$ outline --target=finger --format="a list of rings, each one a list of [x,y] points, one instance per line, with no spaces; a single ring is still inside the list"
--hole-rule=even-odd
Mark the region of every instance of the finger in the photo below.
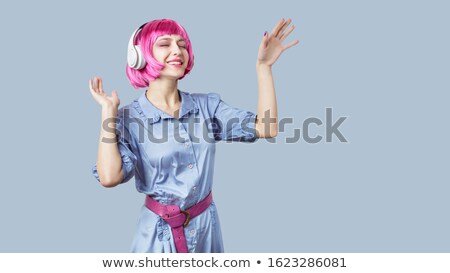
[[[264,48],[267,48],[269,41],[269,35],[266,30],[264,37],[263,38]]]
[[[99,89],[101,93],[104,93],[102,80],[103,79],[99,78]]]
[[[270,35],[272,36],[276,36],[276,33],[277,35],[279,29],[280,29],[284,22],[284,18],[282,19],[281,19],[278,23],[273,29]]]
[[[97,94],[98,92],[97,77],[94,77],[93,82],[93,89]]]
[[[103,90],[100,89],[100,84],[101,78],[96,76],[94,80],[94,90],[99,94],[103,95]]]
[[[119,106],[120,103],[120,99],[119,99],[117,91],[113,90],[112,93],[113,100],[114,98]]]
[[[98,92],[98,90],[96,88],[96,82],[95,84],[96,79],[94,77],[94,80],[90,79],[89,83],[90,89],[93,93],[97,94]]]
[[[91,79],[90,78],[89,83],[90,91],[92,96],[98,101],[98,99],[102,97],[94,88],[93,84],[93,80]]]
[[[294,29],[295,28],[293,24],[284,34],[280,37],[281,41],[284,41],[285,39]]]
[[[268,35],[266,30],[260,44],[260,49],[265,49],[267,47],[268,39]]]
[[[285,50],[299,43],[299,40],[296,40],[290,43],[285,46],[284,46],[283,50]]]
[[[281,37],[285,29],[288,27],[292,20],[290,19],[288,19],[288,20],[284,22],[284,23],[277,34],[276,37]]]

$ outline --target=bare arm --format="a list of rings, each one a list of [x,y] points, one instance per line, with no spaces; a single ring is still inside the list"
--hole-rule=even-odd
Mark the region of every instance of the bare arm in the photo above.
[[[97,163],[97,170],[101,184],[105,187],[113,187],[118,185],[123,180],[122,161],[118,146],[115,130],[115,120],[120,102],[116,92],[113,91],[112,96],[108,97],[103,89],[101,78],[96,77],[93,85],[91,79],[89,83],[91,93],[94,98],[102,107],[102,120],[99,141]]]
[[[290,19],[286,21],[283,18],[274,28],[270,34],[270,35],[266,32],[260,45],[256,66],[258,85],[258,103],[257,118],[255,126],[257,137],[263,138],[268,137],[276,137],[278,130],[278,121],[277,104],[273,77],[272,72],[272,67],[283,51],[299,43],[300,41],[296,40],[286,45],[281,44],[285,39],[294,29],[293,24],[286,32],[286,29],[292,21]]]
[[[262,64],[257,64],[256,71],[257,69],[258,91],[258,103],[257,118],[255,126],[257,137],[261,138],[270,137],[276,137],[278,130],[278,123],[277,104],[274,83],[272,73],[271,66],[266,65]]]

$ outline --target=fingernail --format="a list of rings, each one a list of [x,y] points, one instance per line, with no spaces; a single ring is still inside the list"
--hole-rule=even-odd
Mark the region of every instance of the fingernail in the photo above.
[[[267,35],[267,31],[265,31],[264,34],[265,37]]]

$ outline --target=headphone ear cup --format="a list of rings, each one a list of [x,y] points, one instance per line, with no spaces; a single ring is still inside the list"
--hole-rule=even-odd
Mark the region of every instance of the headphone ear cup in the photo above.
[[[146,64],[145,58],[139,45],[135,45],[135,38],[137,34],[146,24],[147,23],[145,23],[133,32],[128,44],[127,59],[128,66],[129,66],[134,69],[138,70],[144,68]]]
[[[137,54],[136,50],[134,46],[128,48],[127,56],[127,60],[128,64],[131,68],[135,68],[137,63]]]
[[[136,64],[134,68],[138,70],[144,68],[146,66],[146,62],[143,54],[141,49],[139,45],[135,45],[136,59]]]

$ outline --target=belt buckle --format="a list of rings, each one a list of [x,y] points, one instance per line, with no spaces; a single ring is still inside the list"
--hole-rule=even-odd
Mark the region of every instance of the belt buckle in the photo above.
[[[183,224],[183,227],[185,227],[189,224],[190,218],[191,217],[189,212],[184,210],[179,211],[186,216],[186,218]]]

